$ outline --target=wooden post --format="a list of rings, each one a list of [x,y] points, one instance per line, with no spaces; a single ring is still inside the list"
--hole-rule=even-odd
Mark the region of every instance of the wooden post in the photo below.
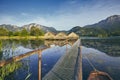
[[[67,47],[68,47],[66,43],[66,54],[68,49]]]
[[[68,40],[66,38],[66,54],[68,50]]]
[[[80,59],[79,68],[80,66],[79,71],[78,80],[82,80],[82,55],[81,50],[81,46],[78,48],[80,48],[80,52],[79,61]]]
[[[41,80],[41,52],[42,51],[38,52],[38,80]]]

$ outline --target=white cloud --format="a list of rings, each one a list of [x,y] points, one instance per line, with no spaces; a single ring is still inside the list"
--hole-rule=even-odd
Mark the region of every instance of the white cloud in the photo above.
[[[36,14],[32,14],[24,12],[22,12],[20,16],[9,16],[7,15],[0,17],[0,24],[6,23],[9,24],[15,24],[20,26],[31,23],[36,23],[47,26],[52,26],[59,30],[68,30],[75,26],[83,26],[88,24],[92,24],[97,22],[103,19],[104,19],[109,16],[116,14],[120,14],[120,5],[117,5],[120,3],[115,3],[114,1],[116,0],[110,0],[112,1],[107,0],[103,2],[102,1],[98,1],[89,3],[89,6],[86,2],[86,4],[82,4],[78,2],[75,0],[70,0],[70,1],[65,3],[60,6],[61,7],[54,12],[56,13],[50,14],[46,14],[42,15],[38,13],[36,16]]]
[[[21,15],[24,16],[28,16],[30,14],[22,12]]]

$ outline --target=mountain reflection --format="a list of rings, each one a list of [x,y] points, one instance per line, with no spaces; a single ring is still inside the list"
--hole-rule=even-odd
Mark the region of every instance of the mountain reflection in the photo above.
[[[119,46],[120,42],[120,38],[111,38],[113,39],[109,38],[105,38],[107,39],[82,39],[82,45],[88,47],[94,48],[106,53],[106,54],[110,56],[119,57],[120,55],[120,44]]]

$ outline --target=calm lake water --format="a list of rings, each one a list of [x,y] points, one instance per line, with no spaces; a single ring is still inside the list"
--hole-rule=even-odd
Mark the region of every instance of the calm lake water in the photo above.
[[[120,78],[119,73],[120,75],[120,38],[113,38],[111,39],[82,39],[82,45],[83,63],[83,80],[87,80],[87,78],[89,75],[89,74],[93,69],[89,63],[88,62],[86,58],[87,57],[97,70],[104,71],[108,73],[114,80],[119,80]],[[38,78],[38,54],[35,54],[33,55],[23,59],[18,62],[12,63],[0,68],[0,80],[37,80]],[[46,42],[48,44],[50,42],[47,42],[40,40],[0,40],[0,60],[4,60],[17,55],[23,54],[25,53],[45,46]],[[66,45],[62,44],[61,46],[55,46],[47,49],[42,52],[42,77],[44,77],[46,73],[48,73],[58,60],[66,51]],[[68,49],[72,46],[68,45]],[[73,45],[73,42],[72,43]]]

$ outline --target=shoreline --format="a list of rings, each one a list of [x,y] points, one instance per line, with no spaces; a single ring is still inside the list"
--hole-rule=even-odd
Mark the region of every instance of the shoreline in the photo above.
[[[10,36],[12,37],[6,36],[0,36],[0,40],[13,39],[44,39],[44,36],[24,36],[26,37],[18,36]]]

